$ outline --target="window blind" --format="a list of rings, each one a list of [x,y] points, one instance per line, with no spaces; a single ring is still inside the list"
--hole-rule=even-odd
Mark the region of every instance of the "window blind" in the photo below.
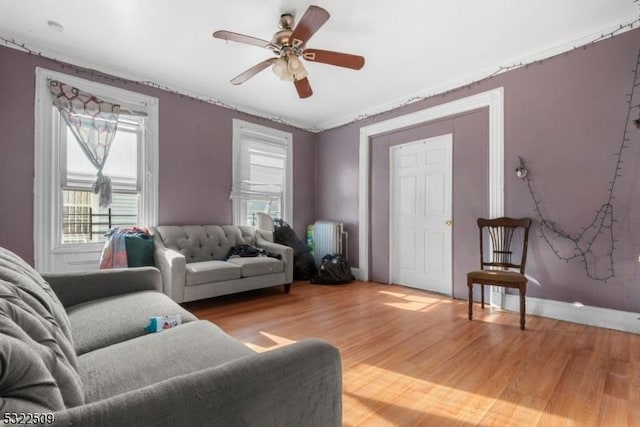
[[[285,170],[287,162],[287,150],[285,145],[253,139],[245,136],[240,142],[236,158],[235,173],[230,199],[251,200],[279,201],[283,198],[285,178]]]

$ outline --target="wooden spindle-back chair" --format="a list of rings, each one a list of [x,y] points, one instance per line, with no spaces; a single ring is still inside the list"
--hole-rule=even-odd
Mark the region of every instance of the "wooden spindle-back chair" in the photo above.
[[[527,279],[524,273],[526,263],[529,229],[531,222],[531,218],[524,218],[518,219],[503,217],[494,219],[477,219],[480,232],[480,270],[473,271],[467,274],[467,283],[469,292],[468,301],[468,318],[472,321],[473,309],[473,283],[481,284],[481,305],[484,310],[484,285],[490,285],[518,289],[520,294],[520,326],[524,331],[525,325],[525,300]],[[485,246],[490,247],[489,255],[485,250]],[[517,243],[519,247],[519,251],[513,251]],[[515,260],[514,253],[519,256],[519,260]],[[489,238],[485,244],[485,237]]]

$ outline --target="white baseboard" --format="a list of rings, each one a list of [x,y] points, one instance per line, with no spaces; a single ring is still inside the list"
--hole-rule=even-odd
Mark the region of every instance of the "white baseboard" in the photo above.
[[[536,315],[544,317],[627,332],[640,334],[640,313],[629,312],[583,305],[578,303],[569,303],[530,297],[526,297],[526,314]],[[501,290],[492,289],[492,300],[496,307],[515,312],[519,312],[519,295],[502,293]]]

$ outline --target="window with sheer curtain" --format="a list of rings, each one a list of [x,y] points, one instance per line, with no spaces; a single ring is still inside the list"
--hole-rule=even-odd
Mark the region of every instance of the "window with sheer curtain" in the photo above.
[[[158,100],[150,96],[46,69],[36,67],[34,156],[35,160],[34,193],[34,251],[35,265],[38,270],[54,272],[98,268],[106,230],[115,226],[125,227],[134,225],[144,227],[157,225],[158,173]],[[106,111],[112,113],[116,105],[118,114],[100,115]],[[117,121],[112,126],[102,126],[105,121]]]
[[[256,225],[256,213],[261,212],[269,214],[274,218],[281,218],[290,222],[291,212],[291,134],[273,129],[234,119],[233,158],[233,182],[230,196],[233,201],[234,225]]]
[[[145,117],[121,115],[118,124],[118,128],[112,141],[109,155],[104,164],[103,173],[110,178],[112,190],[110,207],[100,206],[99,197],[92,189],[95,178],[96,168],[88,159],[75,139],[69,126],[60,119],[60,129],[59,142],[61,146],[61,182],[63,202],[61,243],[87,243],[105,241],[105,232],[112,226],[129,227],[138,225],[138,216],[140,185],[140,167],[139,156],[143,143]]]

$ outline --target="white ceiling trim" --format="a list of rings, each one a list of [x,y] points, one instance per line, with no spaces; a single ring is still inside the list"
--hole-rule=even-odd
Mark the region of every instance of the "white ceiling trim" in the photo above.
[[[558,45],[548,47],[516,57],[504,64],[473,73],[461,78],[436,85],[408,96],[404,96],[391,102],[372,107],[355,115],[351,115],[320,124],[313,124],[274,116],[264,111],[257,110],[242,104],[230,103],[191,90],[187,90],[161,81],[151,81],[139,75],[98,65],[92,62],[75,58],[35,44],[28,46],[18,41],[0,36],[5,46],[44,57],[59,62],[63,62],[101,74],[108,74],[105,78],[125,79],[143,85],[167,91],[250,115],[315,133],[341,126],[375,115],[379,114],[440,94],[475,83],[504,71],[547,59],[553,56],[586,46],[602,39],[604,35],[620,34],[639,27],[640,19],[636,16],[631,16],[624,20],[612,23],[597,31]]]
[[[426,90],[417,92],[412,95],[403,97],[391,102],[371,108],[357,115],[345,117],[318,125],[318,131],[328,130],[337,127],[371,116],[383,113],[430,97],[439,95],[480,81],[495,75],[530,64],[548,59],[556,55],[587,46],[602,39],[604,35],[618,35],[636,28],[640,27],[640,19],[636,16],[620,22],[613,23],[596,32],[585,35],[576,39],[567,41],[561,44],[544,48],[516,57],[504,64],[483,70],[466,76],[460,79],[452,80],[432,87]],[[501,71],[504,67],[508,68]]]
[[[132,73],[127,73],[107,67],[97,65],[91,62],[75,58],[65,55],[35,44],[29,46],[16,40],[7,39],[0,34],[0,40],[7,47],[35,55],[58,62],[69,64],[64,66],[71,66],[87,70],[89,73],[94,72],[107,79],[125,80],[146,86],[189,97],[207,103],[250,115],[315,133],[319,132],[323,130],[315,127],[311,127],[305,123],[293,120],[286,120],[252,108],[243,105],[227,103],[221,100],[212,98],[203,94],[194,91],[188,90],[166,83],[159,81],[150,81],[146,78]]]

